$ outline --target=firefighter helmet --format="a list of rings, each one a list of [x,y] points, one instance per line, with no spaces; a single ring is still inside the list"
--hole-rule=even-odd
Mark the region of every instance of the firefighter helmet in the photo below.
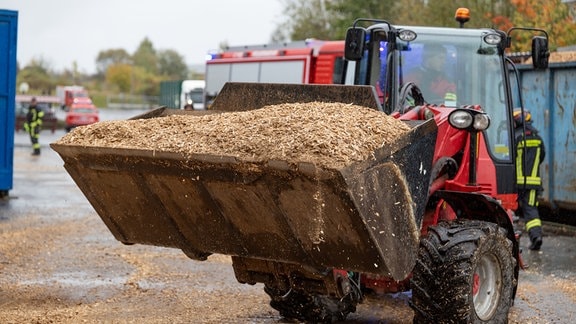
[[[513,119],[516,127],[522,126],[521,125],[525,122],[531,122],[531,114],[529,110],[525,109],[522,110],[521,108],[515,108],[513,112]]]

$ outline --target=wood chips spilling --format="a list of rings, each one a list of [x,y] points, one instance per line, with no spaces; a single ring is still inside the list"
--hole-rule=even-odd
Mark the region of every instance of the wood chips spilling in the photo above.
[[[105,121],[87,126],[78,127],[60,139],[56,144],[139,149],[182,153],[186,157],[196,154],[207,154],[233,156],[240,160],[264,162],[271,160],[282,160],[291,163],[308,162],[327,167],[339,167],[348,165],[353,162],[367,159],[374,150],[392,142],[410,129],[405,123],[372,109],[350,104],[312,102],[272,105],[255,110],[202,115],[172,115],[164,117],[137,120]]]

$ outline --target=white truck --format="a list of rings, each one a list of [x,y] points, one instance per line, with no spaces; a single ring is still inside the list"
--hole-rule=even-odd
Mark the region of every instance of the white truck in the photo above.
[[[204,100],[204,96],[205,80],[183,80],[181,87],[181,103],[183,106],[187,104],[193,104],[195,110],[205,110]]]
[[[160,105],[170,108],[183,109],[186,104],[192,104],[195,110],[205,110],[204,99],[205,80],[170,80],[168,81],[162,81],[160,85]]]

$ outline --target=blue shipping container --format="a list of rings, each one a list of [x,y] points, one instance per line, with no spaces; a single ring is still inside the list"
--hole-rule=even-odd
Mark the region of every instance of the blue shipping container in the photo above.
[[[14,144],[15,104],[16,62],[17,30],[18,15],[18,11],[0,10],[0,114],[0,198],[4,198],[13,185],[13,166]]]
[[[547,70],[535,70],[530,66],[519,66],[520,78],[523,99],[525,108],[529,109],[533,118],[533,124],[540,132],[546,146],[546,158],[541,167],[544,191],[540,203],[555,210],[561,209],[570,212],[576,212],[576,174],[575,170],[576,164],[576,62],[568,62],[564,63],[551,63]]]

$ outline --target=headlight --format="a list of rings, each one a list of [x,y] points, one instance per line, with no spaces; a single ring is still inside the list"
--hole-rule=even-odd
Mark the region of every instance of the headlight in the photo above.
[[[482,131],[488,128],[490,124],[490,120],[489,116],[482,112],[474,110],[466,109],[457,109],[450,113],[449,118],[449,124],[454,127],[458,129],[462,129],[472,131]]]
[[[485,42],[491,45],[497,45],[502,41],[502,37],[498,34],[494,33],[490,33],[483,36],[484,43]]]
[[[449,116],[449,121],[450,125],[458,129],[465,129],[469,128],[472,124],[474,119],[473,119],[472,115],[469,111],[465,110],[454,110]]]
[[[482,131],[488,128],[490,124],[490,120],[489,116],[483,113],[479,113],[474,116],[474,119],[473,128],[477,130]]]
[[[414,31],[410,30],[403,29],[398,32],[398,38],[402,40],[403,41],[409,42],[413,41],[417,38],[417,34]]]

